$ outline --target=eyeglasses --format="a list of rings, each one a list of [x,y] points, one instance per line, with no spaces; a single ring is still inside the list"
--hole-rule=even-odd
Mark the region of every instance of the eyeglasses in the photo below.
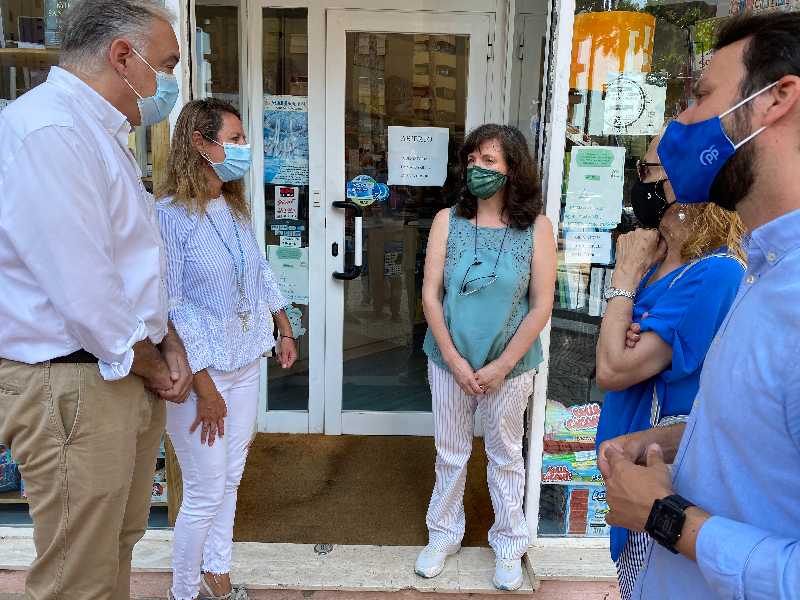
[[[482,264],[481,262],[476,260],[470,266],[467,270],[459,290],[459,295],[466,296],[473,294],[489,286],[497,280],[495,272],[487,276],[482,276],[470,279],[468,279],[470,272],[473,268]]]
[[[652,167],[653,168],[662,168],[662,163],[653,163],[640,160],[637,160],[636,165],[637,173],[641,182],[648,178],[650,171],[648,170]]]
[[[507,225],[493,269],[490,275],[477,277],[468,279],[470,273],[474,267],[480,266],[482,262],[478,260],[478,249],[477,245],[478,229],[477,216],[476,214],[475,231],[475,240],[474,257],[473,262],[466,271],[459,290],[459,295],[464,296],[468,296],[486,288],[495,282],[497,278],[496,275],[498,265],[508,233],[509,226]]]

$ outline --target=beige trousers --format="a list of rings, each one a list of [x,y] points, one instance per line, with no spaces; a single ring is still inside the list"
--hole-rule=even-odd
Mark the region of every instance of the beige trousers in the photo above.
[[[115,382],[103,381],[96,364],[43,363],[31,365],[0,359],[0,442],[10,445],[14,459],[18,462],[29,499],[37,557],[30,569],[26,583],[26,600],[130,600],[130,566],[133,547],[146,530],[156,457],[165,422],[165,403],[145,389],[142,380],[134,374]]]

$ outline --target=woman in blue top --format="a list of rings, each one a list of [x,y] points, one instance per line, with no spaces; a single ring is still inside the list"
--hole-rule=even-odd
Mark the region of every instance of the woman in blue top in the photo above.
[[[174,532],[173,581],[169,597],[175,600],[212,599],[243,600],[247,593],[242,589],[232,589],[229,576],[237,492],[256,420],[260,377],[260,358],[274,347],[273,318],[281,333],[277,357],[284,368],[290,367],[298,356],[291,326],[284,309],[289,305],[278,287],[274,274],[263,256],[252,228],[242,180],[250,165],[250,153],[238,112],[229,104],[213,99],[192,101],[184,107],[176,123],[166,180],[157,209],[166,252],[170,318],[184,343],[193,375],[193,391],[186,403],[167,407],[167,428],[183,473],[183,497]]]
[[[556,271],[555,244],[551,222],[541,213],[542,205],[538,176],[523,135],[513,127],[485,124],[469,134],[459,154],[464,185],[458,206],[440,212],[434,220],[428,242],[423,289],[423,306],[429,326],[424,348],[429,358],[429,380],[432,392],[436,450],[436,481],[428,512],[429,544],[418,556],[415,569],[420,576],[433,577],[442,572],[447,556],[459,551],[465,527],[463,500],[467,463],[472,449],[474,412],[480,407],[489,462],[487,476],[496,519],[488,538],[497,558],[494,582],[499,589],[516,590],[522,583],[521,558],[528,546],[529,534],[522,507],[525,473],[522,451],[523,416],[533,389],[533,375],[542,358],[539,335],[551,315]]]
[[[632,190],[632,203],[635,214],[643,227],[618,238],[616,262],[607,308],[602,323],[596,353],[597,382],[607,393],[601,413],[597,436],[597,448],[604,441],[624,434],[683,421],[689,414],[698,389],[700,372],[706,353],[734,298],[744,272],[740,242],[743,229],[737,213],[726,211],[713,204],[677,205],[669,182],[657,159],[656,148],[660,138],[655,137],[639,169],[639,179]],[[644,557],[648,539],[646,534],[611,527],[611,554],[616,563],[622,600],[629,599]]]

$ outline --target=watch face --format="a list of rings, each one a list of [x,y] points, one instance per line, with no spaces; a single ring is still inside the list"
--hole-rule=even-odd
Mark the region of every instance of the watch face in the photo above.
[[[669,512],[664,511],[662,507],[662,510],[658,516],[655,525],[656,529],[663,532],[672,532],[675,526],[676,522],[675,516],[672,512],[671,509],[667,509]]]

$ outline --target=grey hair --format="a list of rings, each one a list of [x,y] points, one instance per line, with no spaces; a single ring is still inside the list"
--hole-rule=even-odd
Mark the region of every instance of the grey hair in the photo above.
[[[152,0],[75,0],[64,13],[61,20],[62,34],[60,65],[91,75],[102,69],[107,60],[107,52],[114,40],[123,37],[128,39],[135,46],[137,51],[145,53],[154,19],[172,23],[175,19],[174,14],[163,6],[163,2]]]

